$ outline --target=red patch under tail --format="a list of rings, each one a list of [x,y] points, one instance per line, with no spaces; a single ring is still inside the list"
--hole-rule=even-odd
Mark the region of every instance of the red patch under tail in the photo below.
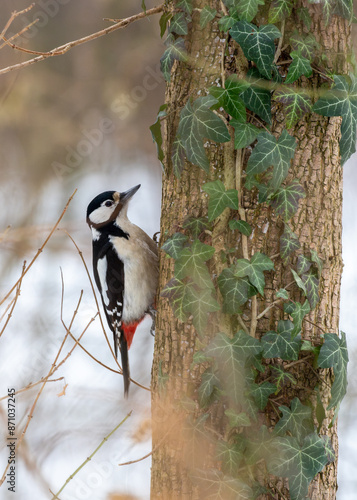
[[[122,325],[124,336],[127,342],[128,348],[129,349],[132,343],[133,338],[137,327],[141,322],[143,318],[139,320],[139,321],[128,324],[127,324],[123,322]]]

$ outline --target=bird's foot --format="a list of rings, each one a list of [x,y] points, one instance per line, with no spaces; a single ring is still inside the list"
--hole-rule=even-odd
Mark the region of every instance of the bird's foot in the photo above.
[[[147,313],[151,318],[152,320],[152,324],[150,330],[150,334],[153,336],[155,336],[155,331],[156,313],[156,309],[153,309],[155,308],[151,306],[148,310]]]

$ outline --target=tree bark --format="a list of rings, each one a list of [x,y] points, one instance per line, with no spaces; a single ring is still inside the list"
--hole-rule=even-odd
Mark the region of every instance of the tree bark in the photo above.
[[[195,98],[208,92],[209,87],[234,72],[241,76],[245,74],[248,64],[236,43],[224,39],[215,21],[202,30],[199,25],[199,12],[194,9],[191,28],[186,38],[186,46],[189,56],[188,63],[175,63],[166,95],[167,118],[164,122],[165,174],[163,178],[161,227],[161,244],[170,235],[180,229],[184,220],[191,216],[197,217],[207,215],[207,199],[201,188],[204,182],[221,179],[227,188],[241,188],[239,174],[248,160],[249,152],[235,151],[232,142],[221,145],[209,143],[206,150],[211,164],[209,175],[197,167],[187,163],[179,180],[174,174],[171,161],[172,145],[177,128],[180,111],[190,97]],[[317,251],[324,264],[320,284],[320,303],[304,320],[302,337],[320,344],[321,332],[338,333],[340,286],[342,268],[341,247],[342,176],[339,151],[340,118],[326,118],[310,113],[288,132],[296,138],[297,146],[289,177],[298,179],[307,196],[300,202],[300,208],[290,224],[302,243],[299,253],[309,254],[311,248]],[[189,477],[193,467],[206,467],[214,462],[211,442],[200,441],[201,453],[192,457],[192,446],[187,446],[185,424],[186,413],[185,396],[197,400],[197,388],[205,366],[201,364],[191,367],[194,353],[201,348],[196,332],[190,321],[184,324],[176,319],[167,299],[159,298],[158,303],[152,382],[153,445],[151,495],[152,499],[194,499],[200,497]],[[271,257],[279,253],[279,240],[284,226],[267,205],[257,204],[256,192],[243,189],[241,199],[242,214],[255,230],[248,240],[248,259],[258,250]],[[302,2],[312,15],[313,23],[310,29],[327,55],[331,71],[338,73],[348,73],[346,55],[350,36],[348,22],[335,16],[327,26],[321,16],[321,6]],[[214,223],[211,239],[207,242],[217,249],[211,265],[212,275],[219,275],[225,265],[220,258],[220,251],[234,243],[232,231],[228,227],[230,211],[226,210]],[[274,300],[274,293],[280,288],[293,281],[290,268],[284,266],[280,258],[275,258],[275,270],[266,274],[266,296],[251,302],[258,315]],[[336,495],[337,460],[327,466],[313,481],[309,490],[309,498],[332,500]],[[318,384],[317,374],[308,362],[297,364],[293,372],[298,381],[296,393],[302,401],[309,399],[311,390]],[[256,336],[276,327],[276,322],[285,317],[280,307],[270,309],[256,324]],[[222,331],[229,333],[240,328],[223,314],[212,315],[207,336]],[[173,261],[160,251],[160,279],[159,294],[173,275]],[[223,407],[218,403],[210,410],[209,425],[219,436],[224,430]],[[277,104],[274,109],[272,132],[278,137],[285,124],[284,108]],[[330,370],[323,370],[318,374],[322,381],[320,391],[323,404],[327,405],[332,374]],[[273,479],[269,483],[276,499],[289,498],[286,481]],[[329,429],[326,418],[320,431],[331,438],[336,454],[338,450],[336,424]],[[286,23],[284,40],[288,40],[289,33],[299,26],[302,31],[308,32],[294,17]],[[206,4],[220,11],[220,2],[194,1],[194,7],[201,8]],[[266,413],[265,425],[272,427],[277,419],[275,412]],[[289,289],[292,300],[301,300],[300,291],[295,285]],[[289,405],[292,395],[287,393],[282,403]],[[321,80],[317,73],[313,80],[314,89]],[[194,410],[195,417],[200,417],[198,406]],[[304,77],[304,86],[311,85]],[[236,257],[244,256],[241,249]]]

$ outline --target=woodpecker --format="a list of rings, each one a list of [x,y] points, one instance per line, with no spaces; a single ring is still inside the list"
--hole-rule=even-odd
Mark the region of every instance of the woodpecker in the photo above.
[[[101,193],[92,200],[88,206],[86,219],[92,233],[93,253],[93,269],[95,281],[101,296],[103,306],[108,324],[113,334],[115,355],[118,356],[118,345],[120,349],[124,383],[124,396],[128,395],[130,380],[130,375],[128,353],[137,327],[147,313],[152,316],[158,280],[158,252],[156,243],[140,228],[129,221],[127,214],[129,201],[140,188],[140,184],[125,192],[109,191]]]

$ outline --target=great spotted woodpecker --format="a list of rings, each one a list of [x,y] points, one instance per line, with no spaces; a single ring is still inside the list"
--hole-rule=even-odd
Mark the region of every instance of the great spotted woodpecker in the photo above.
[[[93,252],[93,269],[96,284],[100,292],[104,309],[108,323],[114,337],[114,348],[116,357],[118,352],[118,344],[120,349],[124,381],[124,396],[128,395],[130,376],[128,353],[137,327],[147,313],[151,314],[154,303],[158,279],[158,252],[156,244],[142,229],[130,222],[127,216],[128,202],[140,187],[140,184],[125,192],[108,191],[100,194],[92,200],[87,209],[87,222],[92,232]]]

